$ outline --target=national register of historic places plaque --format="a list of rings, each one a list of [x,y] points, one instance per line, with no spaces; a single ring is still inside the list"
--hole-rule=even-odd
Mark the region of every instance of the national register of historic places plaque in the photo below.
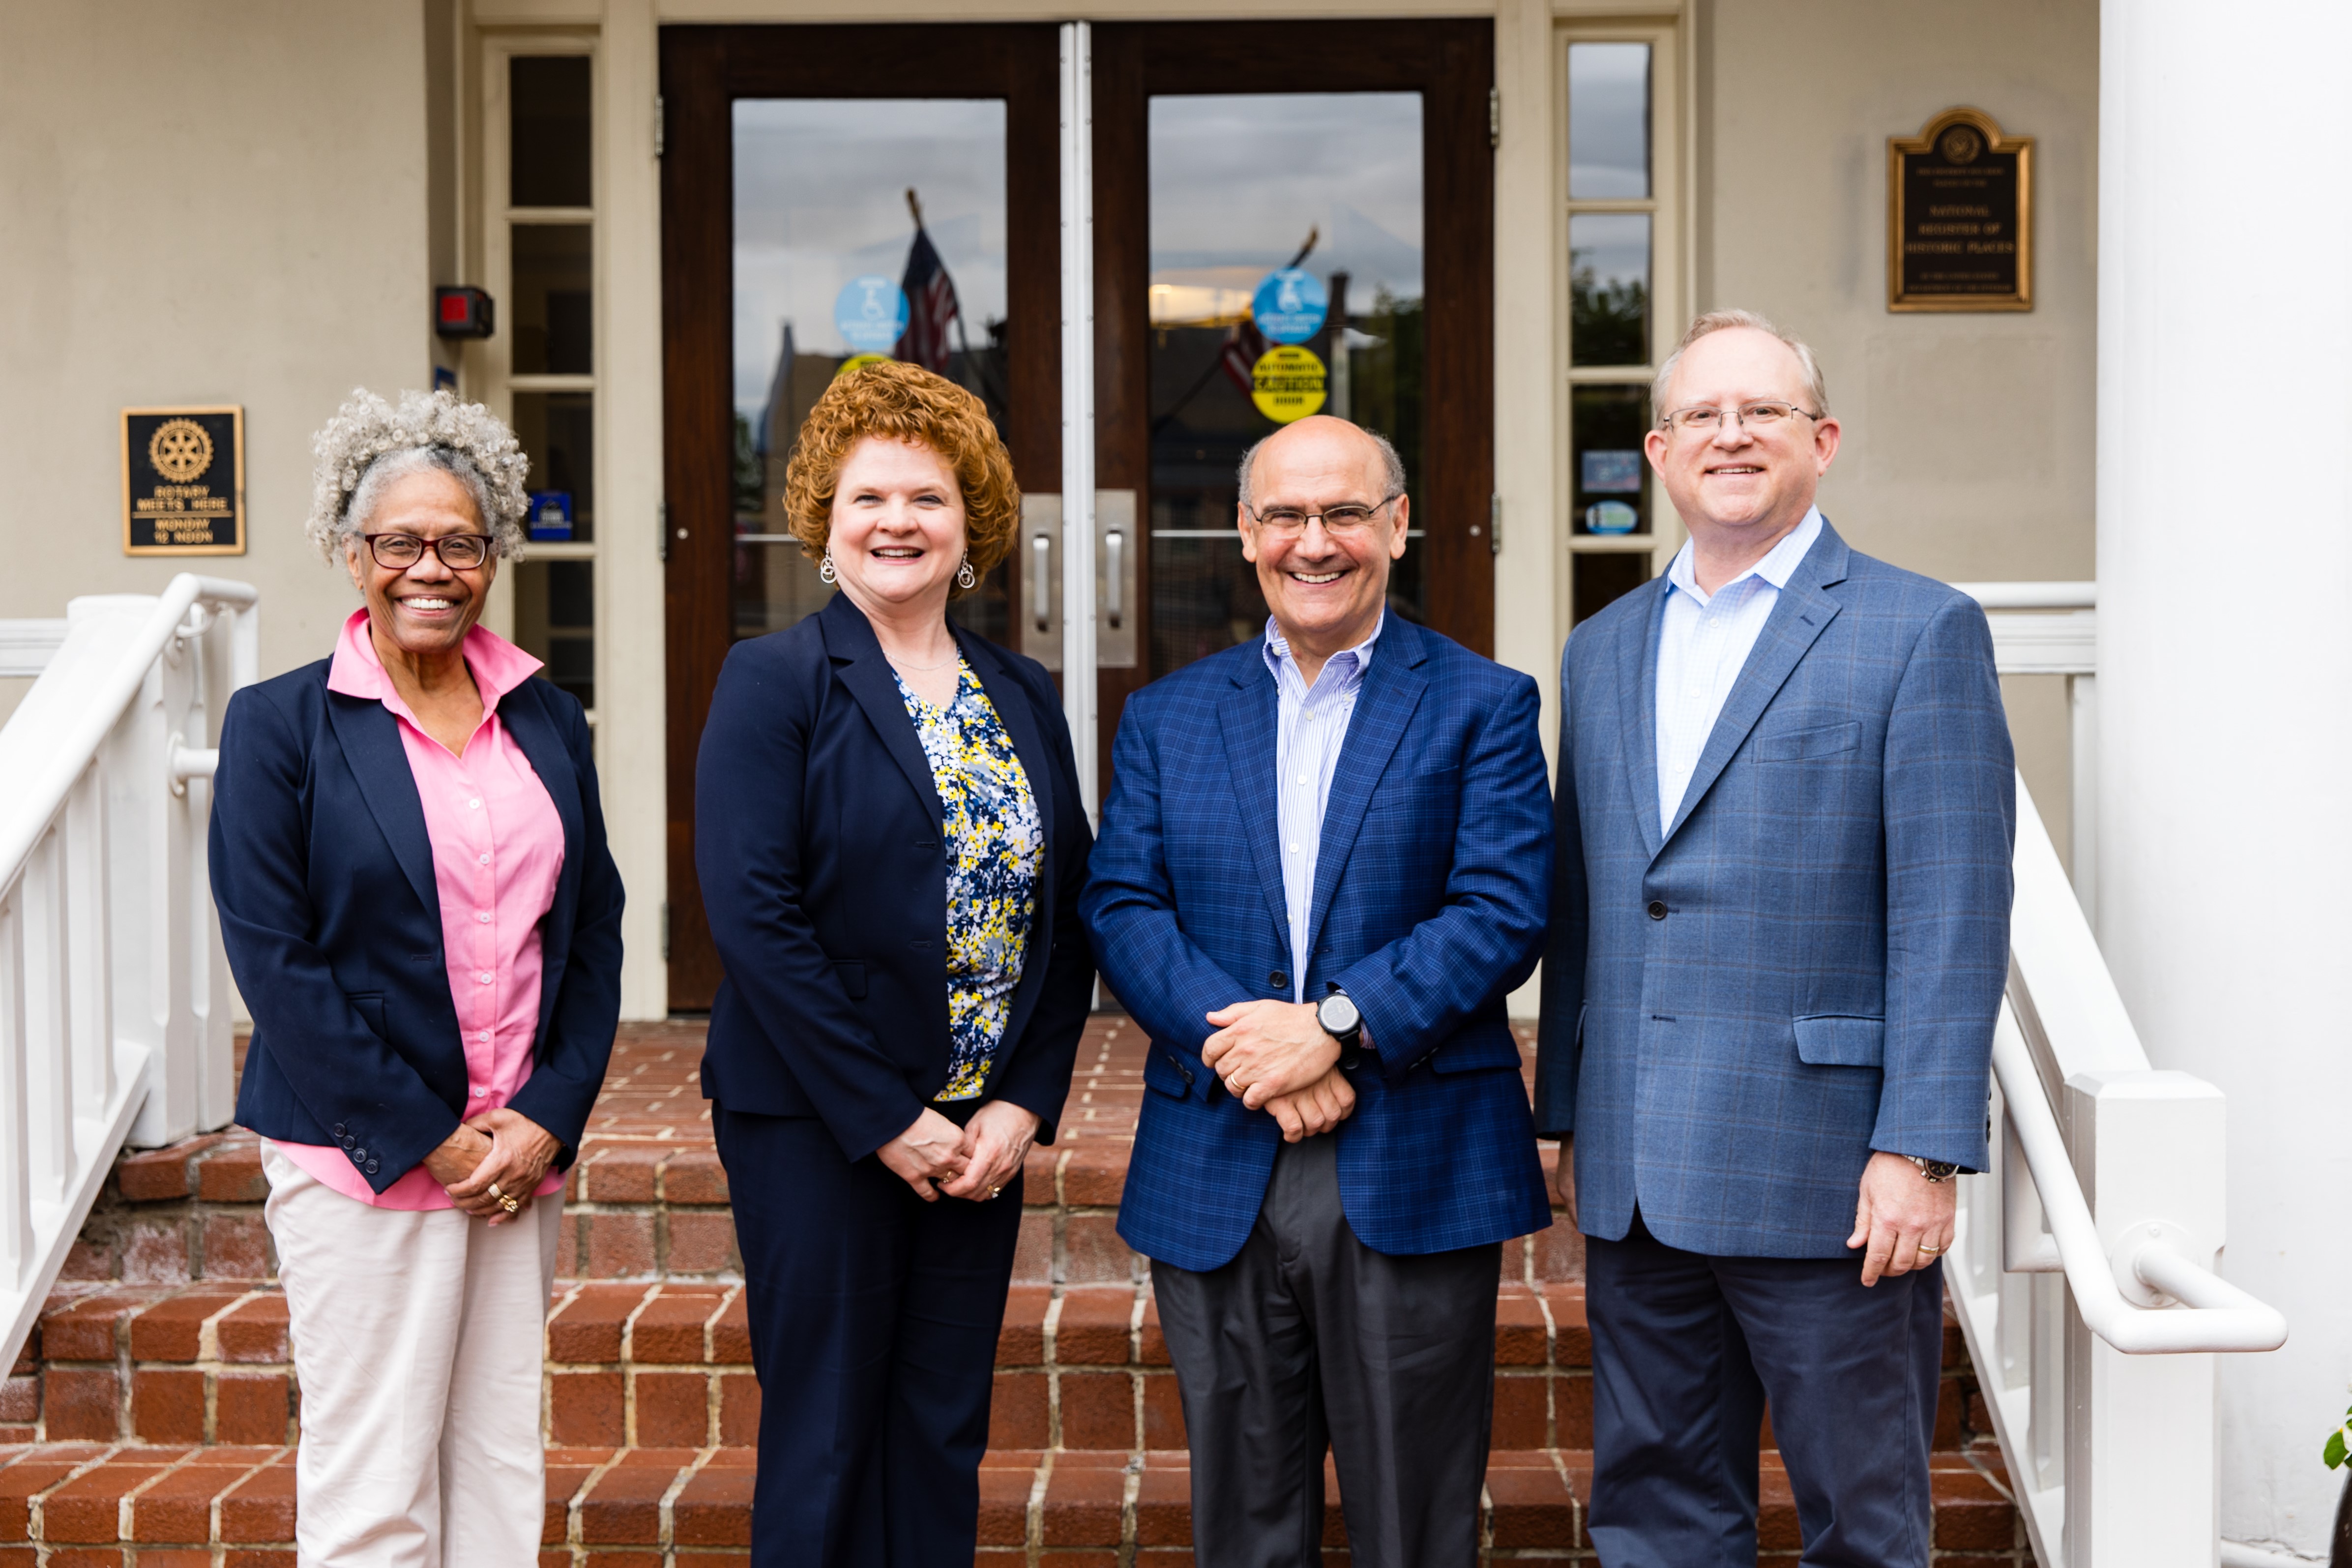
[[[1930,120],[1917,138],[1889,138],[1888,307],[1895,311],[2030,310],[2032,307],[2032,137],[2005,137],[1990,117],[1971,108],[1953,108]]]
[[[131,556],[238,554],[246,552],[245,474],[241,405],[195,407],[123,409],[124,553]]]

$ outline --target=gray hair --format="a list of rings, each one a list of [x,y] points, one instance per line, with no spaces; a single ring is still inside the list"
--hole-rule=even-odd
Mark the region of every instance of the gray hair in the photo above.
[[[304,532],[326,559],[333,563],[371,516],[384,489],[399,479],[427,468],[449,474],[466,488],[499,556],[519,558],[526,536],[522,524],[529,504],[525,485],[530,462],[511,429],[482,405],[460,403],[450,392],[403,392],[396,405],[364,389],[356,389],[314,438],[314,494]]]
[[[1811,401],[1811,414],[1824,416],[1830,412],[1824,377],[1812,350],[1804,341],[1784,331],[1759,313],[1735,308],[1705,312],[1693,320],[1675,349],[1661,365],[1650,388],[1653,420],[1666,411],[1662,408],[1671,379],[1685,352],[1698,340],[1717,331],[1734,329],[1756,330],[1772,336],[1789,347],[1799,361],[1804,382],[1804,395]]]
[[[1408,489],[1404,463],[1393,445],[1379,433],[1360,426],[1350,426],[1375,446],[1382,460],[1385,489],[1390,496],[1401,495]],[[1251,445],[1242,456],[1237,471],[1239,502],[1246,509],[1253,501],[1253,475],[1255,461],[1265,445],[1284,432],[1277,431]]]

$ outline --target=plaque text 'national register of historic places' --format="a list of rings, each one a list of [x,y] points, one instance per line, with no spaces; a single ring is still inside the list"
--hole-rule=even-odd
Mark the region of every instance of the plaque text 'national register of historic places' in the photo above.
[[[124,552],[129,555],[242,554],[246,549],[245,467],[241,405],[129,409],[122,410]]]
[[[2032,309],[2032,138],[2006,137],[1990,116],[1970,108],[1953,108],[1930,120],[1917,138],[1889,138],[1888,309],[1897,311],[2027,310]]]

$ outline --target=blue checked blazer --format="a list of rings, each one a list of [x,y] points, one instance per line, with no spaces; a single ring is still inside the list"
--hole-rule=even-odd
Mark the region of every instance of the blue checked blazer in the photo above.
[[[1359,1107],[1336,1132],[1341,1200],[1356,1236],[1385,1254],[1425,1254],[1501,1240],[1544,1227],[1550,1216],[1505,998],[1532,970],[1541,946],[1551,865],[1551,832],[1534,683],[1424,629],[1389,616],[1359,692],[1328,800],[1312,898],[1305,995],[1319,998],[1336,982],[1360,1005],[1372,1046],[1351,1073]],[[1210,1012],[1248,998],[1290,999],[1292,962],[1277,836],[1277,692],[1260,638],[1196,662],[1129,698],[1114,745],[1115,784],[1104,808],[1082,910],[1104,978],[1149,1036],[1143,1102],[1118,1227],[1131,1246],[1153,1258],[1199,1271],[1221,1267],[1237,1253],[1258,1215],[1281,1134],[1270,1113],[1245,1110],[1201,1061]]]
[[[1637,1204],[1651,1233],[1675,1247],[1717,1256],[1847,1258],[1861,1172],[1874,1149],[1984,1168],[1990,1039],[2007,974],[2015,803],[2013,765],[1988,625],[1977,604],[1949,587],[1855,552],[1826,526],[1776,604],[1717,720],[1674,822],[1659,823],[1654,692],[1665,581],[1653,580],[1576,629],[1563,656],[1563,712],[1556,805],[1558,861],[1544,976],[1536,1117],[1546,1135],[1573,1135],[1580,1226],[1589,1236],[1623,1238]]]

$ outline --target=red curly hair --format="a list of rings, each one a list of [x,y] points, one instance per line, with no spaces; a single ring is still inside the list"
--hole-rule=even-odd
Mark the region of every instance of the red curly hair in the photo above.
[[[982,400],[968,390],[913,363],[886,361],[870,363],[835,380],[810,411],[787,468],[782,503],[789,529],[811,560],[822,558],[829,538],[831,508],[845,458],[859,441],[871,436],[913,442],[938,452],[956,474],[966,512],[967,546],[973,572],[984,577],[1013,548],[1020,522],[1021,499],[1009,456]]]

